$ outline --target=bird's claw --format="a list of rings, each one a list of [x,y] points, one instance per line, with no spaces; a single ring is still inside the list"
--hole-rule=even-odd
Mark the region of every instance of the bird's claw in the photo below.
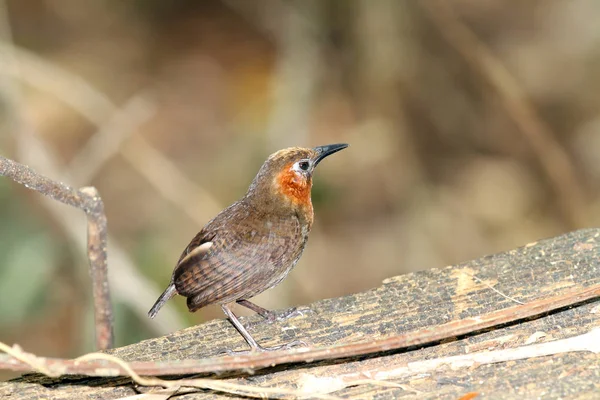
[[[309,347],[309,344],[306,342],[302,340],[296,340],[291,342],[290,342],[285,345],[281,346],[281,348],[290,349],[296,347]]]
[[[226,349],[219,352],[218,355],[238,356],[247,355],[252,353],[254,351],[252,350],[243,350],[237,351]]]
[[[302,340],[296,340],[286,344],[275,346],[269,347],[265,347],[258,345],[248,350],[241,350],[237,351],[231,350],[223,350],[218,354],[225,354],[231,356],[235,356],[246,355],[254,353],[268,352],[272,351],[283,350],[291,349],[295,347],[309,347],[308,343]]]
[[[306,310],[302,311],[294,307],[284,311],[283,313],[279,314],[272,312],[266,317],[267,322],[270,323],[278,322],[288,320],[288,319],[300,316],[304,316]]]
[[[292,318],[300,316],[302,316],[305,314],[300,310],[299,310],[295,307],[292,308],[287,310],[279,316],[276,318],[280,321],[286,320]]]

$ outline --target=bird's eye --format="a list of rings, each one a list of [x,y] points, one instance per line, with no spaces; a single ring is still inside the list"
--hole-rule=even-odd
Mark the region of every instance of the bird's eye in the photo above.
[[[308,161],[300,161],[298,165],[301,170],[306,171],[308,170],[310,165]]]

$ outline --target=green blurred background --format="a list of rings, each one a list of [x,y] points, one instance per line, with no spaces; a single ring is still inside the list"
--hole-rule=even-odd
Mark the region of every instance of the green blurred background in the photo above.
[[[482,1],[318,0],[286,1],[0,0],[0,153],[75,187],[95,185],[104,199],[110,232],[109,264],[116,321],[116,345],[125,345],[223,315],[215,305],[189,315],[181,298],[172,300],[153,322],[144,314],[168,282],[175,261],[194,234],[218,211],[242,196],[264,159],[279,148],[349,142],[352,147],[324,161],[316,175],[313,197],[317,219],[308,246],[296,269],[281,285],[255,299],[266,308],[282,308],[370,289],[389,276],[461,262],[578,228],[597,225],[600,166],[600,2],[593,0]],[[91,295],[85,250],[85,216],[2,177],[0,191],[0,340],[42,355],[70,357],[93,350]]]

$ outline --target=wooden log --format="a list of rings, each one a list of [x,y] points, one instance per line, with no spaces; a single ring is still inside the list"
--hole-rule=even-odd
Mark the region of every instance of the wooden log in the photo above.
[[[430,270],[389,278],[379,287],[362,293],[321,301],[300,309],[304,315],[270,325],[256,316],[241,319],[256,339],[265,346],[301,339],[316,347],[383,338],[468,317],[474,317],[516,305],[515,300],[526,302],[566,293],[600,284],[600,229],[587,229],[527,245],[521,248],[450,267]],[[343,389],[334,394],[344,398],[374,398],[383,399],[432,397],[455,399],[472,392],[495,398],[543,398],[591,397],[600,392],[600,356],[593,353],[577,352],[459,369],[441,368],[433,373],[396,381],[402,387],[386,387],[364,384]],[[252,375],[238,374],[221,378],[263,386],[294,387],[300,375],[331,376],[381,368],[440,357],[522,346],[531,341],[546,342],[580,334],[600,325],[600,308],[594,300],[542,316],[408,351],[382,353],[360,358],[289,365],[259,370]],[[172,360],[195,359],[217,355],[222,349],[245,349],[244,341],[225,320],[216,320],[167,335],[109,351],[126,360]],[[96,378],[72,376],[52,379],[34,373],[0,384],[0,398],[19,399],[24,398],[80,399],[91,398],[114,399],[137,394],[129,378]],[[176,397],[180,399],[236,398],[207,390]]]

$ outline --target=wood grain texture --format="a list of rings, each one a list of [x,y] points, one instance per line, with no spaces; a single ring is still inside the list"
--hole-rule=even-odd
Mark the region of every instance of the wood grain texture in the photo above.
[[[450,267],[419,272],[387,279],[380,287],[361,293],[340,298],[324,300],[302,308],[304,315],[282,322],[267,324],[258,316],[242,319],[257,341],[268,346],[299,339],[317,346],[347,343],[386,337],[467,317],[473,317],[515,305],[513,301],[492,290],[490,286],[505,295],[522,302],[526,302],[589,287],[600,283],[600,230],[589,229],[530,244],[521,248]],[[348,388],[334,394],[346,398],[408,399],[429,397],[455,399],[472,391],[495,398],[555,398],[592,397],[600,391],[600,356],[590,353],[569,353],[553,356],[456,370],[442,369],[433,374],[396,382],[403,384],[404,388],[386,388],[364,385]],[[534,334],[540,336],[538,343],[577,335],[600,325],[598,302],[591,301],[538,318],[423,348],[351,359],[294,365],[262,370],[251,376],[229,376],[225,379],[244,381],[257,385],[289,387],[303,373],[326,376],[410,362],[491,349],[495,350],[523,345]],[[217,320],[115,350],[111,353],[129,360],[177,360],[212,356],[227,348],[244,348],[244,341],[225,320]],[[129,379],[73,377],[54,379],[32,374],[0,385],[0,398],[20,399],[25,398],[81,399],[90,398],[114,399],[136,393]],[[183,399],[236,398],[206,391],[177,397]]]

